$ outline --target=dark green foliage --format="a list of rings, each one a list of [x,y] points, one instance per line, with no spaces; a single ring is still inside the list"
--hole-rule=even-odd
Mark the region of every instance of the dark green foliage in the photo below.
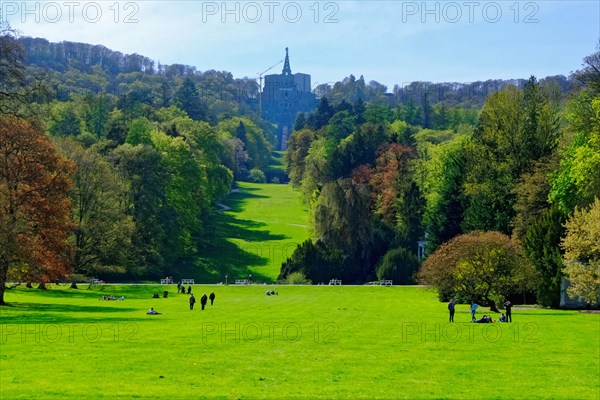
[[[314,130],[319,130],[328,123],[330,119],[334,114],[334,108],[330,104],[327,98],[325,97],[320,100],[318,105],[317,110],[309,115],[307,119],[307,124]]]
[[[326,283],[331,279],[342,279],[344,272],[340,268],[343,262],[343,257],[340,252],[334,251],[327,247],[320,241],[314,242],[309,239],[297,247],[291,257],[286,260],[282,265],[281,271],[278,280],[285,280],[292,272],[301,272],[310,280],[315,284],[322,283]]]
[[[524,253],[531,261],[539,273],[540,277],[540,282],[535,291],[538,303],[544,306],[558,307],[560,303],[560,294],[563,264],[560,246],[561,240],[565,234],[565,229],[564,227],[565,219],[556,206],[554,206],[543,211],[533,222],[527,230],[523,242]]]
[[[423,128],[428,129],[432,127],[433,111],[429,102],[427,93],[425,93],[422,98],[421,104],[422,120],[422,124]]]
[[[306,124],[306,114],[304,113],[298,113],[293,129],[294,131],[298,131],[304,128]]]
[[[415,275],[418,270],[419,262],[416,256],[408,250],[404,248],[394,248],[387,252],[379,264],[376,269],[376,274],[378,279],[391,279],[395,285],[408,285],[415,284]]]
[[[176,93],[176,102],[178,107],[187,113],[189,117],[195,120],[206,120],[207,113],[204,105],[201,100],[195,84],[190,78],[186,78]]]
[[[463,217],[465,205],[465,201],[462,192],[462,187],[465,171],[465,155],[460,149],[453,149],[446,154],[444,161],[444,172],[439,194],[439,200],[430,208],[427,211],[424,218],[425,229],[428,233],[428,252],[432,252],[436,248],[443,243],[462,233],[461,224]]]

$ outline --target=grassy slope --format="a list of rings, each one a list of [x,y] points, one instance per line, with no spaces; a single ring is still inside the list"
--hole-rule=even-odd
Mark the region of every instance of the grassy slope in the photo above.
[[[167,299],[150,299],[151,293],[164,287],[138,286],[106,286],[91,290],[52,289],[46,293],[33,289],[10,290],[6,298],[14,306],[0,308],[0,399],[8,398],[165,398],[178,399],[203,398],[339,399],[344,398],[461,398],[531,399],[535,398],[596,399],[600,396],[598,383],[600,315],[558,310],[514,309],[514,324],[477,325],[468,323],[467,305],[458,305],[455,325],[446,324],[446,308],[433,293],[414,287],[278,287],[279,296],[265,297],[264,286],[200,286],[193,288],[198,298],[204,291],[216,290],[217,302],[205,311],[188,309],[186,295],[173,295]],[[97,300],[104,293],[127,296],[125,302],[108,302]],[[166,314],[159,316],[144,315],[150,305]]]
[[[301,203],[296,192],[289,185],[255,184],[240,182],[238,186],[240,191],[232,193],[224,203],[231,209],[222,213],[218,220],[212,247],[202,254],[210,267],[209,273],[197,277],[205,282],[223,282],[226,273],[230,282],[240,278],[247,278],[251,273],[255,282],[273,282],[278,276],[282,262],[291,255],[296,246],[308,238],[308,217],[306,209]]]

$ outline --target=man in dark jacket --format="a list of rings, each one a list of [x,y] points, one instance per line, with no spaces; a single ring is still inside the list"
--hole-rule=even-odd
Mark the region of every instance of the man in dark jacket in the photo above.
[[[208,300],[208,298],[205,292],[201,298],[201,302],[202,310],[204,310]]]
[[[455,301],[454,299],[450,299],[452,300],[448,303],[449,317],[449,322],[454,322],[455,306]]]
[[[209,296],[209,298],[211,302],[211,307],[213,304],[216,296],[213,290]]]
[[[508,300],[504,303],[504,305],[506,309],[506,315],[508,322],[512,322],[512,310],[511,312],[512,307],[512,303]]]
[[[190,309],[191,310],[193,310],[194,305],[196,301],[196,300],[193,294],[192,293],[189,299]]]

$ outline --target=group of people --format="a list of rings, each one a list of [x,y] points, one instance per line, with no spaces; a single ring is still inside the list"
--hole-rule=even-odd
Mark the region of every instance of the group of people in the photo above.
[[[475,315],[479,305],[472,300],[470,307],[471,317],[472,322],[480,323],[484,323],[493,322],[492,318],[488,315],[484,315],[481,319],[476,319]],[[502,313],[498,321],[499,322],[512,322],[512,304],[508,299],[504,304],[506,314]],[[448,304],[449,316],[449,322],[454,322],[455,307],[456,305],[454,298],[453,300],[452,298]]]
[[[112,295],[105,295],[103,296],[102,296],[101,300],[107,300],[105,301],[116,300],[123,301],[125,299],[124,296],[122,296],[118,298],[116,296]]]
[[[183,285],[179,282],[177,286],[177,292],[179,293],[186,294],[186,289],[184,285]],[[191,286],[188,286],[187,290],[187,294],[191,294],[192,289]]]
[[[275,295],[279,295],[278,294],[276,291],[272,290],[267,290],[266,293],[267,296]]]
[[[216,297],[214,290],[208,297],[205,292],[200,299],[202,310],[204,310],[206,305],[207,305],[207,303],[209,298],[212,306]],[[193,294],[190,293],[189,303],[190,309],[191,310],[193,310],[196,300]]]
[[[209,299],[211,305],[215,305],[214,304],[216,296],[213,290],[208,296],[205,292],[201,297],[200,302],[201,306],[204,311]],[[191,286],[189,289],[189,304],[190,310],[193,310],[196,302],[196,298],[191,292]],[[158,312],[152,308],[150,308],[147,313],[149,315],[160,315],[163,313]],[[152,296],[158,298],[158,294],[156,293]],[[184,287],[182,293],[185,294],[185,289]]]

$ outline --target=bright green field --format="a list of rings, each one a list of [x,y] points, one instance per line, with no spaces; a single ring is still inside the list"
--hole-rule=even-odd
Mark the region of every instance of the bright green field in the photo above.
[[[470,399],[494,398],[503,399],[599,399],[600,315],[571,311],[514,309],[514,324],[470,324],[466,305],[458,305],[455,325],[446,323],[446,305],[438,302],[434,293],[415,287],[329,287],[276,287],[280,296],[265,296],[266,286],[195,286],[196,296],[216,290],[216,305],[189,311],[187,296],[174,294],[167,299],[150,299],[151,293],[165,288],[157,286],[105,286],[92,290],[74,290],[53,286],[50,292],[21,288],[7,292],[7,300],[13,306],[0,308],[0,399],[46,399],[131,398],[154,399],[400,399],[437,398]],[[98,300],[102,293],[126,296],[123,302]],[[149,316],[144,313],[152,306],[165,315]]]
[[[247,278],[250,273],[254,282],[275,282],[282,264],[293,252],[297,245],[308,239],[308,216],[306,208],[302,205],[297,192],[293,191],[290,185],[270,184],[255,184],[240,182],[236,191],[232,192],[223,204],[231,209],[223,212],[217,219],[217,226],[212,239],[213,247],[203,252],[202,256],[212,268],[208,275],[191,274],[190,278],[197,278],[204,282],[224,282],[227,273],[229,282]]]

